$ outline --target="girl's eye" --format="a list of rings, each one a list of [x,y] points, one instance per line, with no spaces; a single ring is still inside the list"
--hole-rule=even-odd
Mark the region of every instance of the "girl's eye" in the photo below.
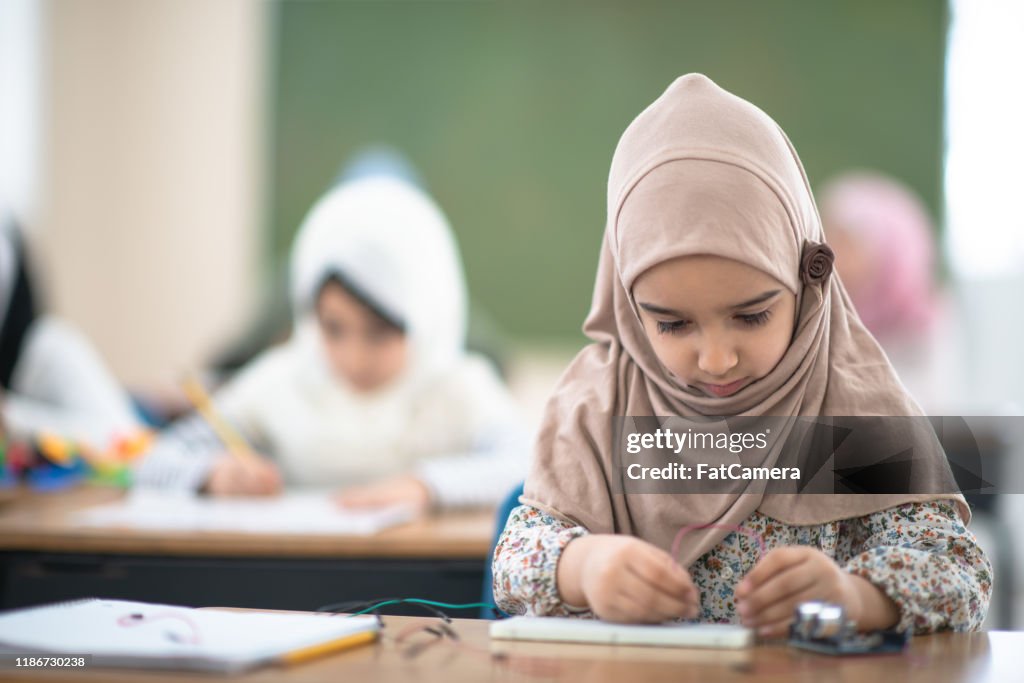
[[[759,326],[765,324],[770,317],[771,311],[769,310],[765,310],[757,313],[747,314],[740,314],[736,316],[745,324],[751,326]]]
[[[365,333],[365,338],[368,343],[375,345],[382,345],[390,341],[397,336],[401,336],[401,333],[390,327],[383,325],[373,326]]]
[[[671,334],[680,332],[686,328],[690,322],[683,320],[669,322],[657,321],[657,331],[661,334]]]
[[[321,320],[321,328],[325,336],[331,339],[336,340],[344,336],[345,333],[344,326],[336,322],[330,321],[325,321]]]

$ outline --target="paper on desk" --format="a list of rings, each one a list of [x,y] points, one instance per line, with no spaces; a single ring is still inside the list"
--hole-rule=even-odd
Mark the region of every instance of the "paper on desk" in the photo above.
[[[321,615],[218,611],[114,600],[86,599],[74,602],[21,609],[0,614],[0,652],[25,654],[90,655],[95,666],[130,666],[146,668],[197,669],[238,671],[271,661],[285,653],[363,632],[378,630],[376,620],[371,617],[332,618]]]
[[[77,520],[80,524],[90,526],[187,531],[221,531],[247,533],[276,533],[330,535],[371,535],[389,527],[409,521],[416,512],[406,504],[367,511],[352,511],[338,507],[327,492],[288,492],[275,497],[243,498],[218,498],[140,489],[132,492],[122,501],[80,511]]]

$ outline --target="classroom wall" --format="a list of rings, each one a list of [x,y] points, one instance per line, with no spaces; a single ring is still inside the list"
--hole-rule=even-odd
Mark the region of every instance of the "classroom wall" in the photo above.
[[[605,180],[614,143],[631,118],[678,74],[698,69],[761,105],[785,126],[799,148],[814,183],[851,166],[869,166],[903,178],[940,214],[942,79],[947,6],[935,1],[821,3],[810,0],[694,2],[345,2],[42,0],[44,38],[42,219],[36,235],[53,308],[86,330],[122,379],[134,386],[166,384],[243,336],[252,321],[285,296],[283,272],[290,240],[305,211],[331,180],[345,157],[369,142],[391,142],[408,152],[451,217],[464,254],[477,322],[483,315],[519,349],[543,343],[573,350],[582,340],[579,329],[589,304],[604,213]]]
[[[33,231],[51,309],[73,321],[90,336],[120,378],[133,386],[167,385],[208,357],[211,348],[233,336],[249,316],[257,283],[263,231],[260,227],[263,167],[265,3],[242,0],[49,0],[43,3],[43,150],[40,226]]]
[[[861,165],[897,176],[921,194],[935,214],[941,209],[942,110],[947,3],[935,0],[824,2],[816,0],[645,0],[638,2],[600,0],[549,2],[526,0],[515,2],[286,2],[276,5],[273,105],[270,227],[276,263],[281,264],[297,224],[346,156],[367,142],[388,141],[407,151],[450,216],[463,249],[471,295],[515,341],[581,343],[580,327],[589,305],[605,214],[605,183],[614,146],[629,121],[682,72],[701,71],[768,111],[791,135],[815,184],[842,170]]]

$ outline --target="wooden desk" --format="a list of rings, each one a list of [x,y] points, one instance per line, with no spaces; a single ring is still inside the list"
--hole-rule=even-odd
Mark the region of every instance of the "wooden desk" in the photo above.
[[[0,505],[0,607],[7,608],[86,596],[97,596],[197,606],[211,605],[310,610],[330,602],[391,596],[424,597],[450,602],[476,602],[480,596],[485,558],[489,552],[494,522],[493,512],[444,515],[417,521],[368,537],[309,536],[207,532],[182,532],[84,527],[74,523],[74,514],[87,506],[114,501],[124,494],[114,489],[85,487],[59,493],[10,495]]]
[[[490,642],[487,621],[457,619],[452,626],[461,638],[459,644],[439,640],[410,659],[407,646],[394,642],[401,630],[436,622],[427,617],[385,617],[384,635],[381,642],[286,669],[268,668],[230,679],[244,683],[279,681],[297,683],[317,681],[355,681],[359,683],[491,681],[511,682],[580,681],[647,683],[657,681],[742,682],[847,681],[906,681],[926,683],[981,682],[1003,683],[1022,679],[1018,653],[1024,648],[1024,632],[996,632],[915,637],[906,653],[872,657],[835,658],[794,650],[779,642],[739,651],[652,648],[526,643]],[[104,669],[73,671],[16,671],[0,670],[0,678],[17,675],[20,680],[63,682],[93,681],[141,681],[145,683],[178,683],[189,678],[183,674]],[[417,643],[426,634],[416,635]]]

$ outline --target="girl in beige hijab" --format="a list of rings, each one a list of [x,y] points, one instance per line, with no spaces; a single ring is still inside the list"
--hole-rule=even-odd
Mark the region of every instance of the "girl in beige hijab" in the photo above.
[[[622,487],[622,463],[615,454],[615,416],[671,416],[703,421],[722,416],[920,416],[920,409],[903,388],[882,351],[859,320],[837,275],[801,162],[785,134],[767,114],[696,73],[679,78],[626,129],[615,152],[609,177],[608,216],[592,307],[583,329],[592,341],[567,369],[548,405],[521,505],[513,511],[494,556],[494,591],[499,607],[509,612],[548,615],[580,614],[623,622],[658,622],[675,619],[745,623],[766,637],[784,634],[798,603],[820,599],[841,604],[862,630],[899,626],[917,631],[977,629],[985,617],[991,591],[991,565],[967,526],[971,512],[954,487],[862,495],[785,495],[750,481],[723,493],[654,493]],[[948,479],[949,467],[937,444],[915,460],[915,479],[928,482]],[[778,465],[781,449],[776,449],[758,465]],[[754,449],[747,449],[736,460],[747,465]],[[680,544],[679,529],[693,529]]]

